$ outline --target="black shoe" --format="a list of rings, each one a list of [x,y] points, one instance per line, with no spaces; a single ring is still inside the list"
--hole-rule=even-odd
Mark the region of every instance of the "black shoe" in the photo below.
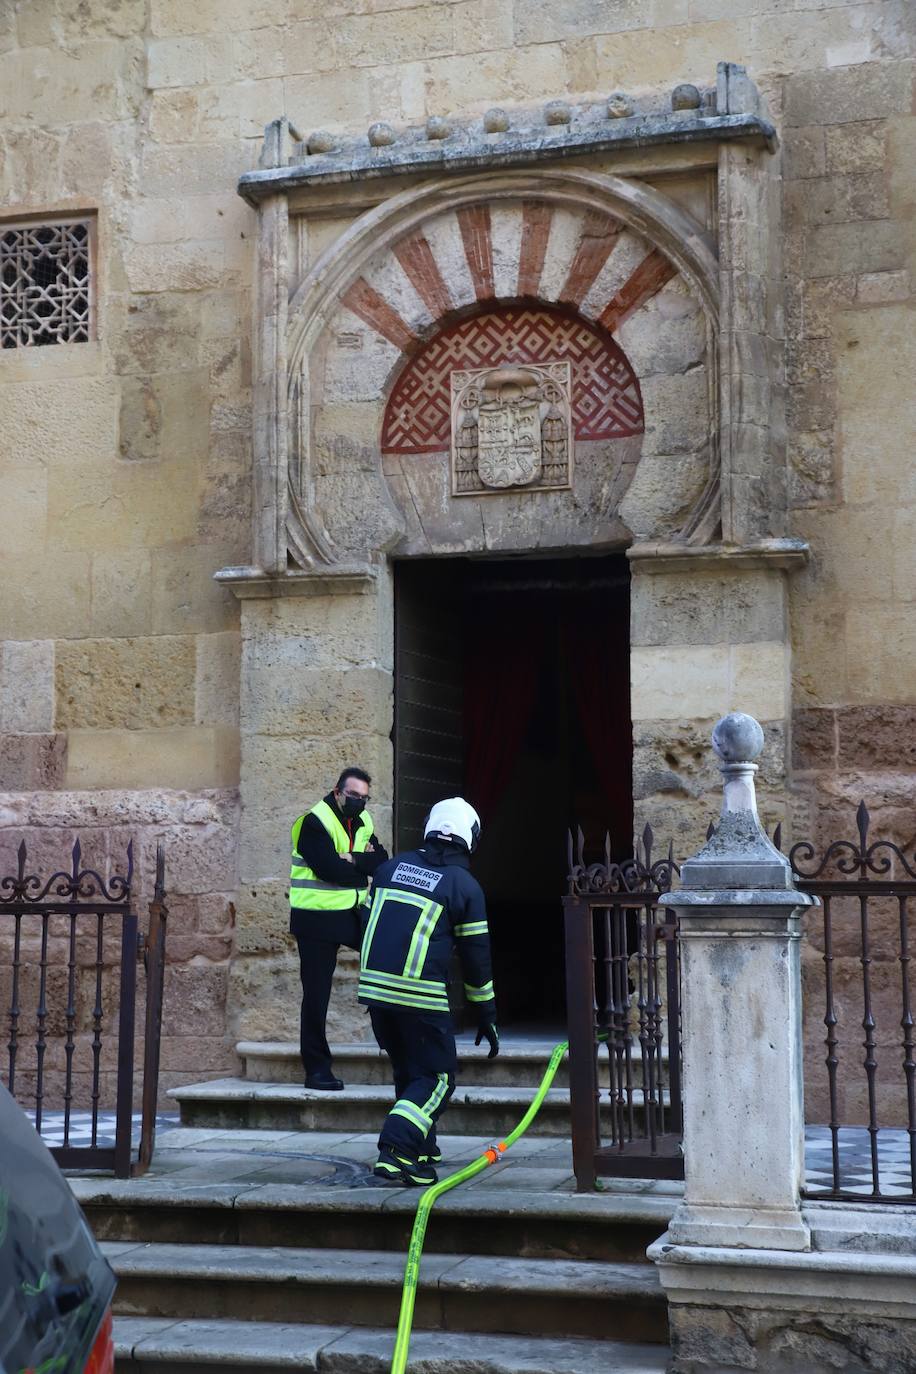
[[[430,1164],[411,1157],[399,1151],[395,1151],[388,1147],[381,1147],[373,1172],[375,1177],[399,1186],[414,1186],[425,1187],[437,1182],[438,1178],[436,1171]]]
[[[435,1144],[429,1151],[418,1155],[419,1162],[423,1164],[440,1165],[443,1161],[443,1157],[440,1148]]]
[[[307,1089],[327,1091],[339,1091],[344,1089],[344,1082],[328,1073],[319,1073],[317,1074],[306,1074],[304,1084]]]

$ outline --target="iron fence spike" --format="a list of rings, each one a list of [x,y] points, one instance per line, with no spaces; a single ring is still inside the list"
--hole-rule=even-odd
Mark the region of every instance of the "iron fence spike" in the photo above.
[[[856,811],[856,819],[860,840],[860,845],[863,852],[867,849],[867,840],[870,823],[870,816],[864,800],[861,800]]]
[[[707,842],[711,840],[715,833],[715,826],[714,822],[710,821],[707,828],[706,833],[706,838]]]

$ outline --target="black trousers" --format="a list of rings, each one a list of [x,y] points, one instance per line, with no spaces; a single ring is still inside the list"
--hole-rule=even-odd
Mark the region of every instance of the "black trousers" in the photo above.
[[[378,1145],[402,1151],[413,1157],[431,1151],[436,1139],[436,1124],[454,1091],[456,1078],[457,1057],[453,1025],[449,1014],[429,1014],[370,1003],[371,1022],[378,1044],[387,1054],[392,1066],[397,1101],[382,1126]]]
[[[339,948],[343,945],[358,951],[361,943],[360,919],[356,912],[333,913],[333,920],[323,926],[320,912],[309,923],[309,928],[295,932],[299,954],[302,995],[300,1022],[300,1052],[305,1074],[325,1076],[332,1073],[332,1060],[326,1034],[326,1019]]]

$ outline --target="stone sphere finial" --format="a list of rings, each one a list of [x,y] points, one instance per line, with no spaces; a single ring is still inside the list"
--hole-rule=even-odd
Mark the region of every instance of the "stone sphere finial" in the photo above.
[[[614,119],[631,117],[635,112],[635,105],[630,96],[621,91],[614,91],[607,97],[606,110],[608,118]]]
[[[676,86],[672,92],[671,103],[673,111],[698,110],[701,104],[701,96],[698,88],[690,83],[683,83]]]
[[[490,134],[506,132],[510,129],[510,121],[507,112],[501,108],[495,107],[486,111],[483,118],[484,131]]]
[[[437,115],[430,115],[426,122],[426,136],[427,140],[442,140],[449,137],[452,132],[452,127],[450,122],[447,118]]]
[[[742,712],[731,712],[716,723],[712,733],[712,745],[717,755],[726,764],[749,763],[758,757],[764,747],[764,732],[758,721],[752,716]]]
[[[572,120],[572,107],[567,101],[557,99],[547,103],[544,108],[545,123],[552,126],[563,125],[569,125]]]
[[[327,153],[336,150],[337,140],[329,131],[319,129],[311,133],[307,138],[306,147],[309,155],[315,155]]]
[[[386,147],[394,144],[397,136],[393,128],[387,123],[378,122],[372,124],[368,131],[368,141],[372,147]]]

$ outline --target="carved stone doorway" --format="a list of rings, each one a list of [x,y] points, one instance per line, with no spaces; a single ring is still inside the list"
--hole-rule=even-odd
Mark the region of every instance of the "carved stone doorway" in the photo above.
[[[417,845],[428,808],[440,797],[463,792],[481,812],[484,834],[473,867],[487,894],[500,1015],[505,1024],[541,1030],[564,1024],[565,1008],[561,895],[565,892],[567,827],[581,822],[596,839],[609,828],[622,856],[628,852],[632,833],[632,734],[629,699],[629,567],[623,554],[554,558],[404,560],[395,564],[395,840],[399,849]]]

